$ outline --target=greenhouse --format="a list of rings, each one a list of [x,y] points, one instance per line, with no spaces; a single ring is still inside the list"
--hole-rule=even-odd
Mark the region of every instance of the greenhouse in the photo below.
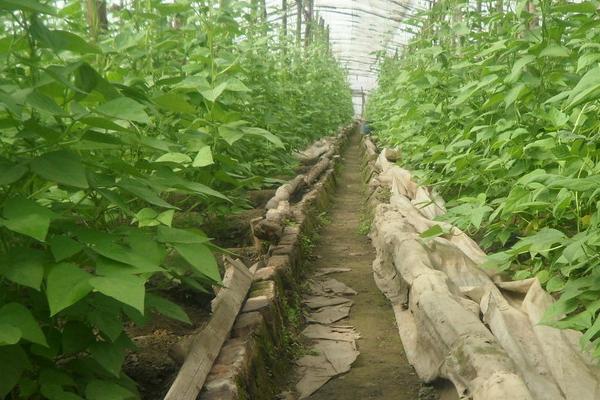
[[[0,399],[15,400],[600,400],[600,5],[599,1],[499,0],[0,0]]]

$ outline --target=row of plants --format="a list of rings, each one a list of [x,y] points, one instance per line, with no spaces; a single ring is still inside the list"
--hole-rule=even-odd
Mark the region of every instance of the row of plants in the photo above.
[[[315,39],[304,49],[266,23],[256,5],[241,1],[131,0],[114,3],[98,0],[2,0],[0,10],[0,399],[111,400],[139,398],[135,383],[121,371],[125,355],[134,348],[125,328],[130,324],[143,324],[156,312],[187,323],[189,318],[180,306],[160,295],[162,288],[176,286],[205,294],[222,278],[210,238],[199,229],[180,227],[177,221],[191,211],[203,214],[223,214],[245,207],[244,192],[274,183],[272,177],[293,169],[292,151],[348,122],[352,115],[351,97],[344,72],[331,55],[322,33],[315,29]]]
[[[403,163],[415,171],[418,179],[437,188],[449,201],[449,213],[444,217],[475,237],[489,254],[487,266],[508,273],[515,279],[537,277],[559,300],[546,314],[543,323],[584,332],[582,343],[600,357],[600,267],[600,214],[598,210],[600,187],[600,150],[598,145],[600,122],[600,18],[597,1],[572,2],[543,0],[518,1],[470,2],[459,1],[440,1],[412,21],[416,33],[399,58],[389,57],[383,59],[379,87],[369,101],[368,112],[380,140],[403,148]]]

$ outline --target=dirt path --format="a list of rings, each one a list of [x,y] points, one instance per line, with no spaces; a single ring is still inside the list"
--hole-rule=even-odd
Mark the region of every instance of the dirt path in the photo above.
[[[378,290],[373,279],[371,265],[375,256],[374,251],[368,239],[359,233],[359,228],[363,203],[363,186],[360,169],[361,153],[358,135],[353,135],[351,143],[345,153],[341,172],[337,179],[338,186],[329,215],[331,222],[322,229],[320,237],[313,251],[315,258],[312,263],[314,268],[339,267],[352,268],[351,272],[335,273],[334,278],[356,290],[358,294],[351,297],[354,302],[349,318],[340,322],[354,326],[361,336],[358,342],[360,354],[349,373],[333,379],[309,398],[313,400],[344,400],[355,399],[410,400],[437,398],[428,396],[411,366],[407,363],[396,325],[392,309],[384,295]]]

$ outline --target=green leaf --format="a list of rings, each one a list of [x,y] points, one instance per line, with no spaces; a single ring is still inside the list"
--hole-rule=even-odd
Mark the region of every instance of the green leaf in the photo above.
[[[231,145],[240,139],[244,136],[244,132],[238,127],[224,125],[220,125],[218,129],[219,135],[230,145]]]
[[[589,13],[591,14],[596,12],[597,6],[593,2],[585,1],[580,3],[561,3],[553,4],[552,8],[552,12],[565,13]]]
[[[66,236],[61,235],[52,237],[49,241],[50,248],[56,262],[59,262],[71,257],[83,250],[84,246],[78,242]]]
[[[11,10],[21,10],[31,12],[36,12],[53,15],[56,14],[56,10],[54,8],[47,5],[43,4],[36,0],[2,0],[0,3],[0,9]]]
[[[36,203],[35,201],[20,197],[8,199],[4,204],[3,213],[5,220],[2,221],[5,227],[13,231],[33,238],[43,242],[45,240],[51,220],[56,216],[51,210]]]
[[[101,105],[96,108],[96,112],[119,119],[143,123],[149,123],[150,121],[149,117],[145,110],[145,107],[139,103],[127,97],[119,97]]]
[[[579,57],[577,65],[577,69],[576,72],[578,73],[587,67],[600,60],[600,53],[587,53]]]
[[[155,162],[162,162],[180,164],[188,164],[192,162],[191,158],[187,155],[182,153],[176,152],[170,152],[162,155],[155,160]]]
[[[215,257],[207,246],[199,244],[189,244],[179,243],[174,245],[174,247],[177,251],[189,264],[193,266],[196,271],[216,282],[221,282],[221,276]]]
[[[227,87],[227,82],[220,84],[213,88],[202,90],[200,90],[200,92],[204,98],[212,102],[214,102],[217,100]]]
[[[62,30],[51,30],[53,46],[57,50],[66,50],[81,54],[100,54],[101,50],[97,47],[89,43],[79,36],[71,32]]]
[[[87,400],[133,400],[138,397],[134,394],[127,389],[119,385],[109,381],[92,380],[86,387],[85,393]]]
[[[37,322],[29,310],[21,304],[17,303],[9,303],[0,308],[0,324],[7,324],[19,329],[21,332],[22,338],[31,342],[47,347],[48,344],[44,335]]]
[[[277,147],[284,148],[284,145],[280,138],[276,136],[270,132],[261,128],[252,127],[248,128],[243,128],[244,134],[260,136],[266,139],[270,142],[276,145]]]
[[[7,279],[24,286],[30,287],[39,291],[44,274],[45,255],[42,251],[23,247],[12,248],[9,253],[4,256],[0,255],[0,270]]]
[[[526,55],[516,60],[514,63],[510,74],[505,78],[505,83],[511,83],[516,82],[519,78],[524,68],[529,64],[535,61],[536,57],[532,55]]]
[[[251,90],[242,82],[239,79],[235,78],[229,78],[226,83],[227,83],[226,90],[236,92],[250,92]]]
[[[72,392],[68,392],[63,389],[63,387],[58,384],[52,383],[48,383],[46,384],[42,384],[41,389],[41,393],[45,399],[52,400],[83,400],[81,397]]]
[[[123,179],[119,184],[120,187],[136,196],[150,204],[152,204],[161,207],[178,209],[174,206],[165,201],[158,196],[157,193],[150,189],[149,187],[131,179]]]
[[[570,54],[568,49],[559,45],[553,44],[551,44],[542,50],[539,56],[540,57],[568,57]]]
[[[34,173],[44,178],[57,183],[84,189],[89,187],[85,172],[85,168],[81,161],[80,157],[76,154],[65,150],[53,151],[55,152],[46,153],[35,159],[31,163],[31,168]]]
[[[157,233],[157,238],[160,242],[169,243],[196,244],[201,244],[209,242],[211,240],[204,233],[198,230],[190,229],[181,229],[163,226],[159,226]]]
[[[129,305],[144,314],[145,279],[132,275],[120,275],[116,277],[94,277],[89,280],[89,282],[93,288],[101,293],[114,299],[120,302]]]
[[[589,101],[599,96],[600,94],[600,67],[596,67],[587,72],[580,80],[576,86],[570,91],[568,99],[569,102],[567,107],[571,108],[585,101]]]
[[[64,309],[74,304],[86,296],[92,291],[92,287],[89,282],[92,277],[92,275],[73,264],[69,263],[59,263],[50,268],[47,278],[47,286],[46,293],[52,316]]]
[[[90,353],[93,359],[97,361],[106,371],[117,377],[119,377],[121,373],[121,369],[125,358],[125,353],[128,342],[128,338],[124,335],[120,335],[113,343],[103,342],[97,342],[90,346]]]
[[[165,109],[169,111],[180,113],[195,113],[196,109],[187,101],[185,95],[181,93],[175,92],[171,92],[166,94],[155,97],[152,99],[154,103]]]
[[[505,104],[505,108],[507,108],[515,102],[520,96],[523,92],[526,87],[525,85],[521,83],[513,87],[506,95],[504,99]]]
[[[162,297],[152,294],[148,294],[146,298],[146,304],[147,308],[153,309],[157,312],[163,315],[168,317],[191,325],[191,322],[186,312],[178,305]]]
[[[4,346],[17,344],[20,340],[22,336],[21,330],[13,325],[4,323],[5,322],[0,322],[0,347]]]
[[[436,224],[424,231],[420,234],[420,237],[425,239],[437,237],[444,235],[445,233],[442,227],[441,226]]]
[[[41,111],[49,114],[55,116],[59,116],[65,114],[64,110],[50,97],[36,91],[34,91],[26,97],[26,103],[28,104],[37,111]]]
[[[28,172],[28,168],[24,165],[20,164],[0,163],[0,186],[9,185],[19,180]]]
[[[192,164],[193,167],[203,167],[214,164],[212,153],[210,146],[206,146],[202,148],[201,148],[197,154]]]
[[[62,341],[62,348],[64,353],[76,353],[84,350],[89,346],[96,341],[93,329],[89,326],[79,321],[68,321],[63,328],[61,337]]]
[[[25,370],[29,369],[31,365],[25,352],[19,345],[14,345],[10,346],[4,346],[0,347],[0,364],[2,367],[2,379],[0,379],[0,398],[5,398],[12,390],[16,386]]]

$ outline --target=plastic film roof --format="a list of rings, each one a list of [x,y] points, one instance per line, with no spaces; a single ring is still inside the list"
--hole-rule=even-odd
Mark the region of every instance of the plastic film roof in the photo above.
[[[430,0],[314,0],[313,12],[313,18],[317,19],[321,16],[330,30],[330,40],[332,51],[341,63],[347,68],[350,84],[353,90],[353,96],[356,114],[360,114],[363,100],[363,92],[367,97],[369,91],[376,87],[378,71],[377,66],[378,54],[382,51],[392,54],[402,51],[402,47],[410,38],[411,34],[404,21],[417,10],[429,8]],[[281,23],[282,9],[282,0],[266,0],[269,19],[277,23]],[[296,15],[297,5],[295,0],[287,0],[288,32],[294,32],[296,27]],[[304,8],[308,9],[308,0],[303,0]],[[303,32],[305,18],[303,14]]]

